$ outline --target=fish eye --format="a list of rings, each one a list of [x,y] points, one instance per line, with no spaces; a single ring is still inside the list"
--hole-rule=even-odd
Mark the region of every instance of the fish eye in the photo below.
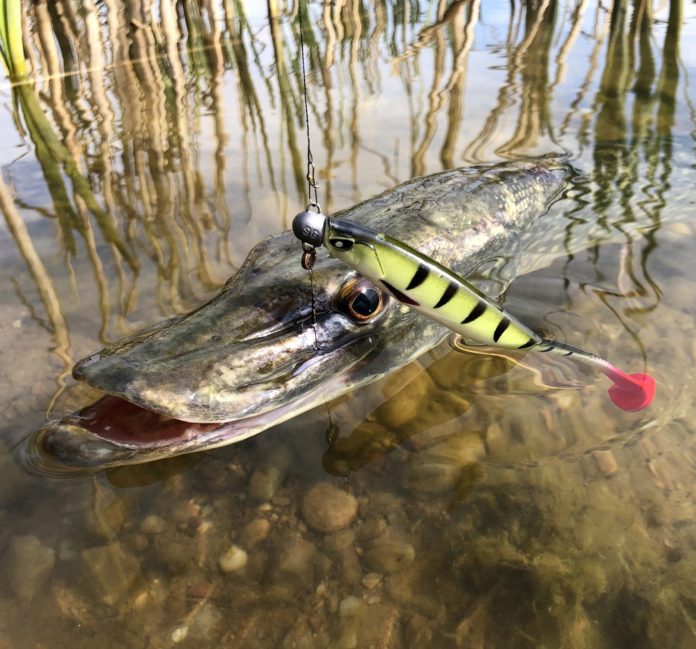
[[[353,320],[359,323],[363,323],[367,322],[377,315],[382,309],[384,302],[382,291],[367,280],[357,279],[350,282],[344,287],[339,295],[337,307],[345,313]]]
[[[354,246],[354,241],[349,239],[339,238],[333,238],[329,240],[329,241],[332,246],[341,250],[349,250]]]

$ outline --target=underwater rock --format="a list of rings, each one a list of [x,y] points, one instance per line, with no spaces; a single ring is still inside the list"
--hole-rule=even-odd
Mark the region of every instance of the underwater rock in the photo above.
[[[157,555],[158,560],[172,573],[178,573],[184,571],[195,562],[197,551],[196,539],[186,534],[179,532],[174,532],[170,534],[162,534],[157,536],[154,545]]]
[[[140,564],[137,558],[125,551],[120,543],[116,542],[102,546],[83,550],[81,554],[86,568],[91,575],[97,590],[103,602],[109,605],[113,605],[117,602],[128,592],[140,573]]]
[[[378,422],[388,429],[393,430],[399,429],[419,416],[421,412],[423,403],[427,401],[427,395],[438,389],[426,371],[422,371],[401,390],[378,407],[376,414]]]
[[[315,484],[308,490],[303,499],[302,509],[305,520],[314,529],[325,533],[334,532],[348,527],[356,518],[358,511],[358,500],[350,494],[344,492],[327,482],[321,482]]]
[[[51,548],[43,545],[39,539],[31,534],[26,536],[15,536],[12,540],[6,555],[9,583],[15,595],[23,601],[28,602],[36,596],[47,580],[55,564],[55,551]]]
[[[267,649],[288,646],[280,643],[288,633],[291,627],[300,617],[299,612],[291,606],[284,605],[269,606],[257,603],[257,605],[249,609],[242,615],[235,617],[229,629],[215,646],[236,649]],[[297,649],[291,644],[287,649]]]
[[[248,490],[249,496],[255,500],[261,502],[270,501],[274,496],[284,480],[292,460],[292,456],[291,452],[285,445],[272,448],[267,459],[255,469],[249,481]]]
[[[406,488],[413,492],[434,494],[445,492],[461,486],[469,478],[474,478],[466,468],[475,464],[485,456],[485,446],[478,435],[467,433],[461,433],[427,448],[421,452],[411,455],[402,473],[402,482]]]
[[[243,546],[250,550],[252,548],[257,544],[267,538],[271,528],[270,522],[264,518],[258,518],[246,525],[242,531],[240,536],[240,540]]]
[[[414,614],[409,621],[404,636],[407,642],[406,646],[410,649],[421,649],[425,647],[430,647],[434,646],[434,633],[433,629],[426,618],[419,614]],[[438,644],[437,646],[443,646]]]
[[[241,570],[247,565],[248,559],[248,555],[243,549],[236,545],[232,545],[218,560],[219,566],[222,571],[226,573],[235,572]]]
[[[197,640],[203,642],[209,643],[214,640],[221,628],[224,618],[223,614],[215,605],[208,601],[201,606],[195,608],[188,621],[186,637],[190,640]]]
[[[339,607],[340,627],[339,638],[331,646],[336,649],[360,649],[368,647],[372,649],[395,649],[402,646],[401,639],[400,614],[397,608],[385,603],[374,603],[369,605],[356,597],[350,596],[342,600]]]
[[[287,536],[280,540],[278,547],[279,552],[275,563],[272,568],[270,576],[270,583],[267,593],[270,598],[285,601],[292,601],[299,591],[306,590],[314,583],[314,567],[313,563],[317,554],[316,548],[298,535],[293,534]]]
[[[144,518],[140,525],[141,532],[148,535],[154,535],[162,533],[166,528],[166,522],[159,516],[152,514]]]
[[[183,592],[178,583],[167,581],[158,577],[139,580],[119,604],[119,610],[128,611],[129,626],[137,632],[142,637],[158,634],[164,625],[172,599],[177,599],[184,596],[190,597],[189,592]],[[185,605],[180,608],[183,616],[187,610]]]
[[[360,599],[354,596],[347,596],[339,604],[340,629],[338,638],[333,645],[336,649],[355,649],[358,645],[358,641],[357,637],[358,629],[357,617],[360,609],[365,605]]]
[[[384,577],[379,573],[373,572],[369,573],[362,578],[362,582],[363,586],[369,590],[376,588],[380,584]]]
[[[171,634],[171,639],[173,643],[177,644],[185,640],[188,636],[188,625],[183,625],[174,629]]]
[[[610,450],[596,450],[591,453],[599,470],[604,477],[608,478],[616,474],[619,469],[618,464],[613,454]]]
[[[220,632],[224,617],[220,610],[210,602],[206,602],[201,605],[196,607],[188,614],[184,623],[179,625],[168,633],[172,643],[177,644],[187,640],[192,641],[186,645],[188,646],[192,643],[198,644],[202,642],[208,645],[216,640],[217,636]]]
[[[411,502],[411,498],[404,498],[403,494],[397,494],[386,491],[382,491],[375,488],[370,493],[369,498],[360,503],[361,514],[368,523],[372,519],[381,519],[384,524],[384,531],[388,528],[395,529],[407,529],[413,523],[406,512]],[[361,525],[357,526],[356,533],[363,544],[368,540],[372,540],[385,535],[378,532],[383,523],[367,524],[367,530],[363,530]]]
[[[295,623],[290,629],[284,639],[282,645],[282,649],[318,649],[318,642],[314,635],[312,630],[304,619],[300,618]]]
[[[368,606],[364,606],[359,616],[358,637],[358,647],[368,647],[376,649],[394,649],[401,647],[400,614],[399,610],[393,606],[385,603],[376,603]]]
[[[366,520],[356,529],[356,538],[361,542],[367,542],[384,535],[387,529],[386,521],[382,518],[377,516],[374,516]]]
[[[99,618],[92,603],[88,600],[84,598],[78,593],[64,584],[57,584],[52,587],[53,600],[56,606],[65,619],[69,620],[81,626],[92,626],[98,623]]]
[[[414,562],[405,569],[387,576],[384,583],[386,591],[391,599],[405,609],[419,612],[429,619],[433,619],[438,614],[440,605],[432,587],[434,572],[432,566],[418,562]]]
[[[452,463],[435,460],[423,455],[419,454],[411,457],[404,468],[402,475],[402,483],[409,491],[426,494],[438,494],[454,489],[459,483],[463,476],[462,467]]]
[[[124,541],[132,543],[132,547],[138,555],[142,553],[150,546],[150,541],[146,535],[142,534],[135,534],[129,539],[124,539]]]
[[[369,549],[365,551],[364,558],[368,565],[375,571],[388,574],[397,572],[409,566],[413,561],[415,557],[415,551],[412,545],[402,540],[387,538],[380,538],[375,541]]]
[[[359,558],[355,548],[355,533],[351,530],[344,530],[326,536],[324,542],[325,551],[338,567],[340,571],[342,579],[346,584],[355,585],[359,583],[362,575],[362,570]]]
[[[132,508],[132,500],[110,492],[100,485],[95,491],[95,496],[92,503],[92,507],[86,510],[86,526],[89,531],[109,541],[115,538],[122,530],[126,520],[130,518],[130,512]]]

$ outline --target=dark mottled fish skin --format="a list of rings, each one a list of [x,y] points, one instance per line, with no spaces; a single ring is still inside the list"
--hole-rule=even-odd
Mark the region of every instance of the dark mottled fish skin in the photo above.
[[[38,433],[38,444],[66,462],[79,465],[104,466],[147,461],[236,442],[403,366],[443,340],[448,330],[389,298],[383,287],[374,287],[385,295],[385,308],[372,322],[357,324],[335,304],[345,284],[354,280],[355,274],[338,261],[321,254],[314,269],[317,293],[319,353],[315,348],[311,320],[308,277],[299,264],[299,243],[288,231],[259,243],[217,297],[188,315],[166,321],[108,347],[76,364],[73,376],[98,389],[164,415],[191,422],[228,422],[213,430],[163,444],[118,445],[81,429],[75,418],[50,422]],[[333,216],[376,229],[417,249],[465,277],[486,261],[507,253],[530,222],[546,212],[550,203],[560,195],[572,171],[569,166],[550,157],[535,160],[455,170],[413,180]]]

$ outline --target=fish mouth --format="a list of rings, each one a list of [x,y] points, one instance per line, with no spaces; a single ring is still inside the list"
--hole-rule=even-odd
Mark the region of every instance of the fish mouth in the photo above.
[[[49,421],[33,434],[23,450],[24,465],[35,473],[60,475],[73,471],[96,470],[129,464],[140,464],[204,449],[208,450],[245,439],[308,410],[345,391],[347,385],[351,385],[353,372],[357,372],[377,346],[377,335],[353,335],[330,349],[326,349],[294,370],[300,374],[323,373],[326,365],[333,365],[338,371],[329,379],[304,391],[298,398],[288,401],[278,400],[254,414],[216,422],[193,422],[167,415],[116,395],[108,394],[80,410]]]
[[[207,423],[189,422],[159,414],[113,395],[106,395],[98,401],[75,413],[48,422],[35,434],[25,450],[25,464],[39,474],[60,474],[74,470],[94,470],[129,464],[142,463],[183,454],[202,448],[211,448],[244,439],[269,426],[282,420],[282,407],[275,411],[230,422]]]

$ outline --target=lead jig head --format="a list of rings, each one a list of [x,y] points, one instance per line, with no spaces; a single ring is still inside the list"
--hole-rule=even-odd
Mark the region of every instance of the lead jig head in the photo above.
[[[322,213],[318,204],[310,204],[308,209],[296,215],[293,220],[292,227],[293,232],[298,239],[305,245],[315,248],[323,245],[324,232],[328,221],[328,217]],[[309,207],[317,207],[317,211],[311,210]]]

